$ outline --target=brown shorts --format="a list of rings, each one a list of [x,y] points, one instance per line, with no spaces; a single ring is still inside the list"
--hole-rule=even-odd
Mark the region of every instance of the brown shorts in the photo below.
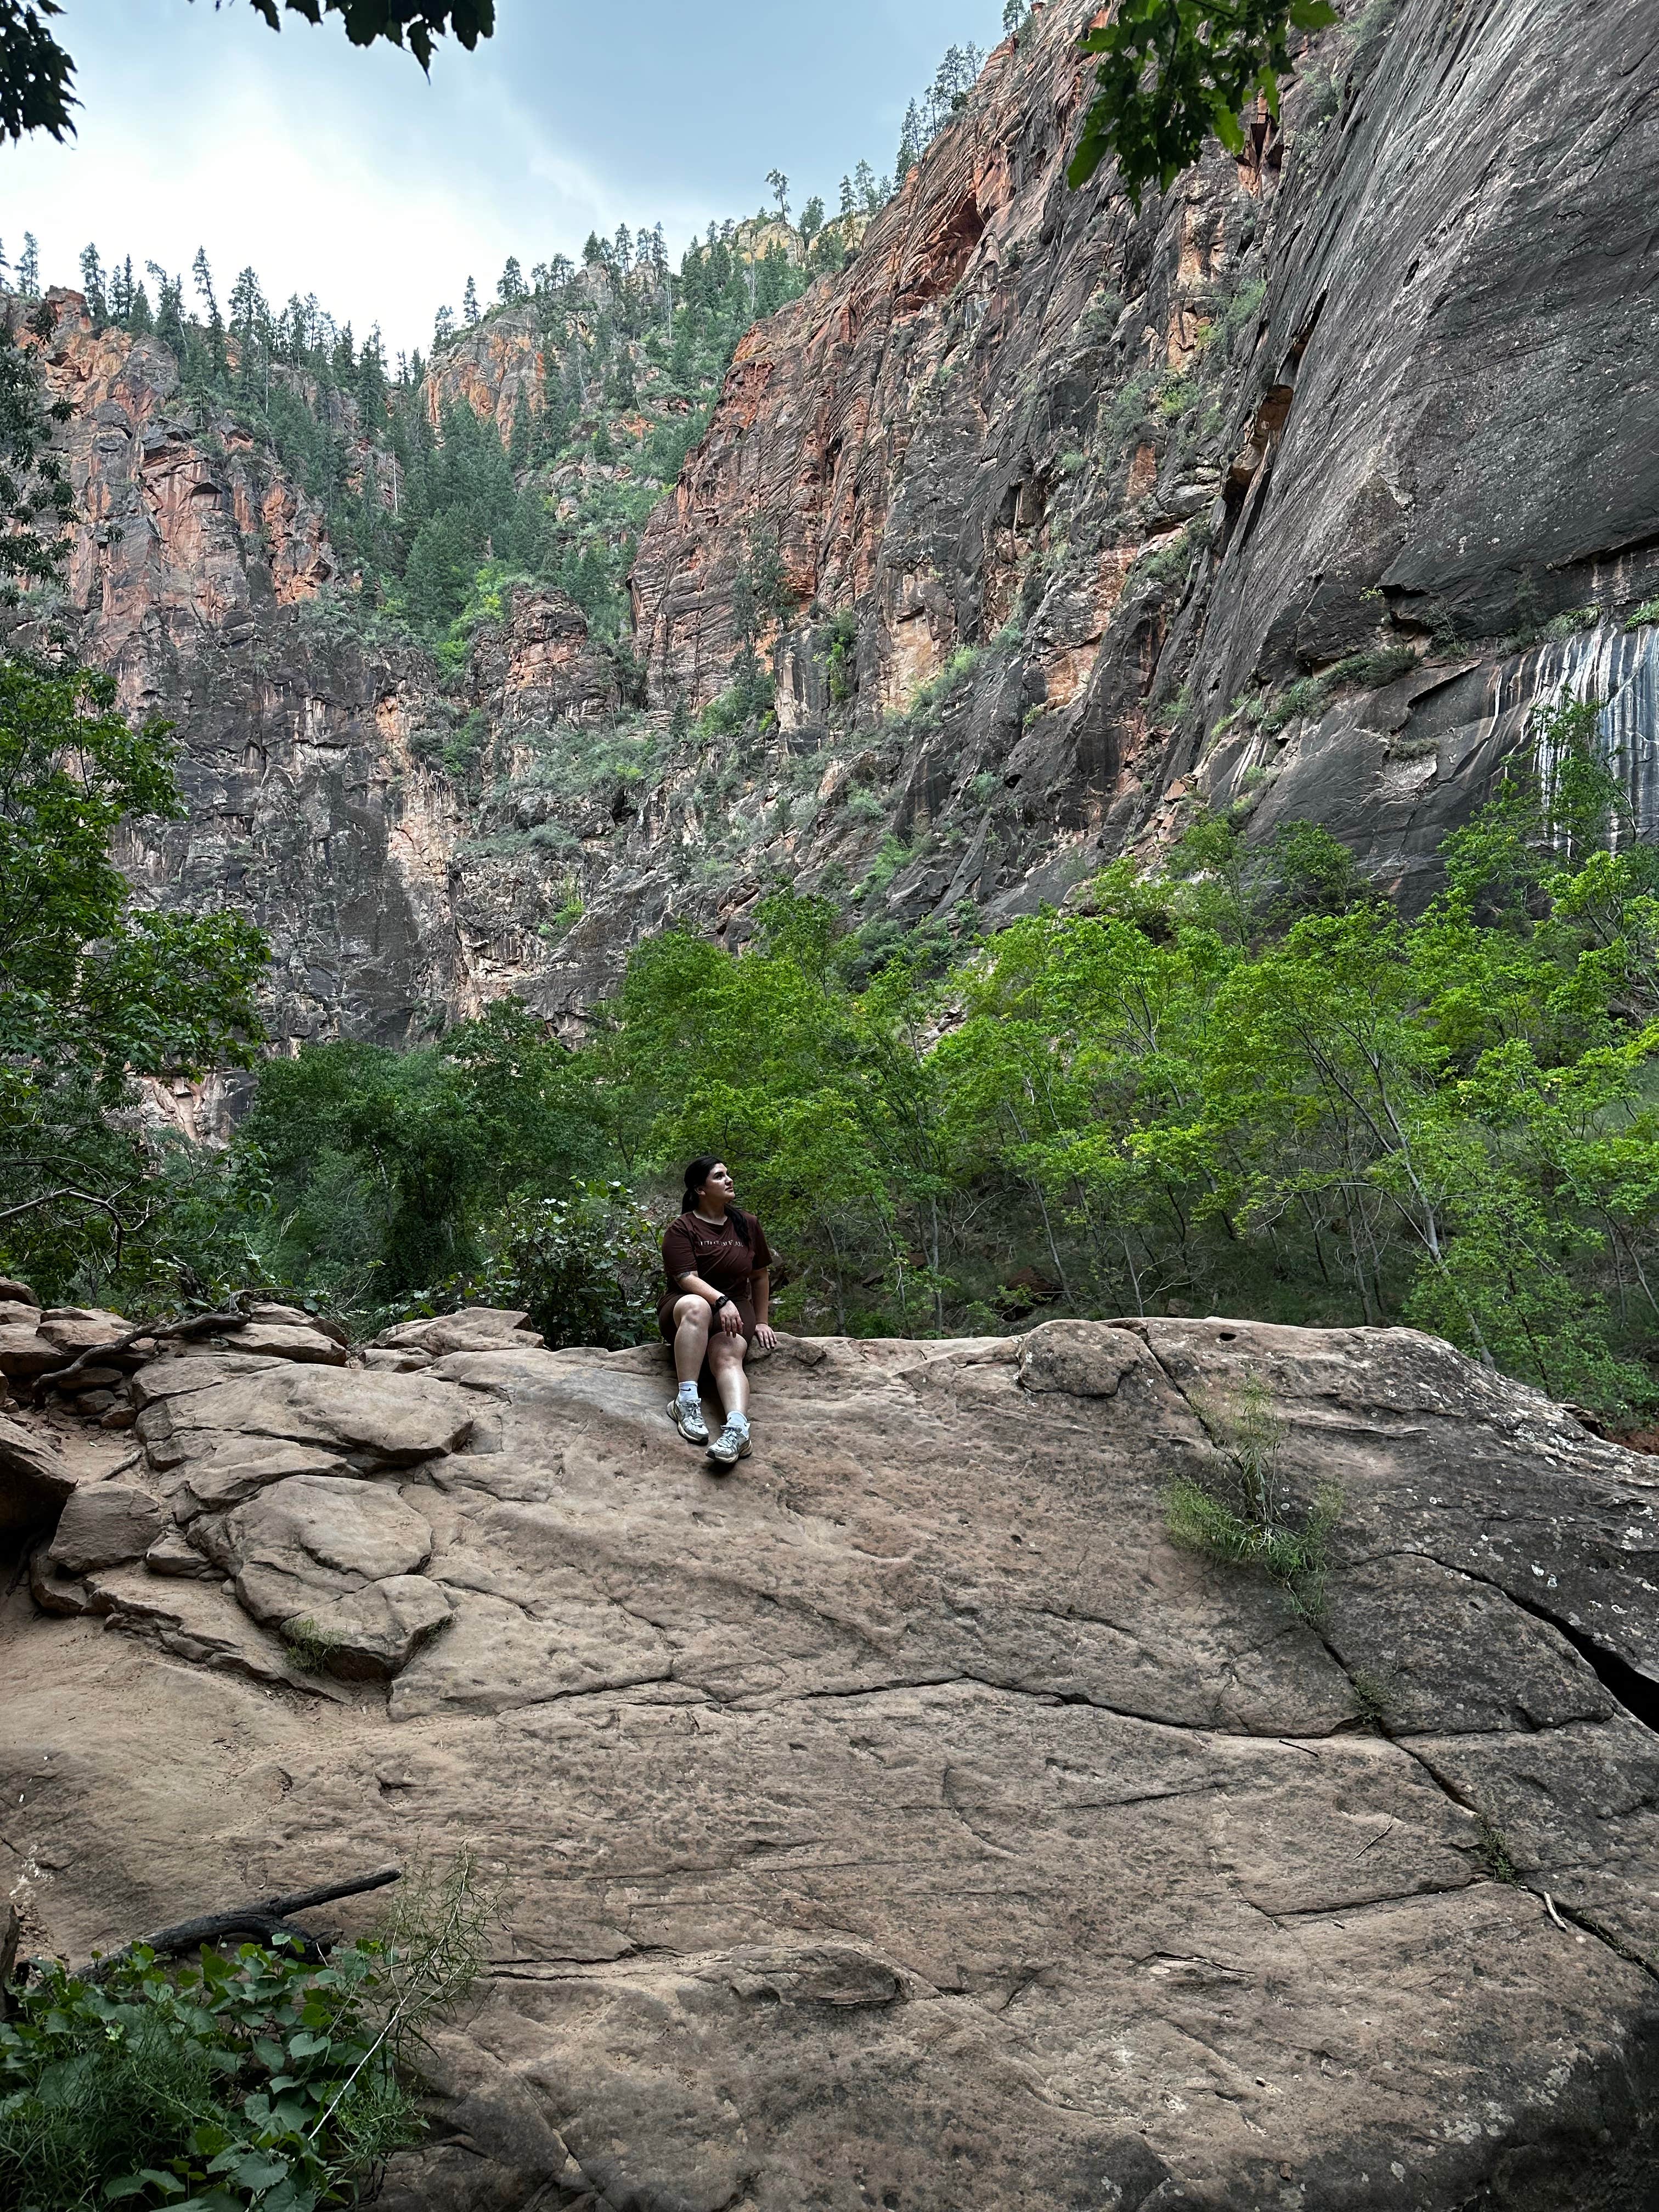
[[[659,1331],[664,1340],[672,1344],[676,1333],[674,1310],[680,1298],[688,1293],[678,1291],[672,1291],[665,1293],[659,1302],[658,1315]],[[744,1335],[752,1342],[757,1324],[751,1292],[746,1288],[741,1291],[726,1294],[738,1310],[742,1321]],[[718,1320],[711,1320],[711,1338],[718,1323]]]

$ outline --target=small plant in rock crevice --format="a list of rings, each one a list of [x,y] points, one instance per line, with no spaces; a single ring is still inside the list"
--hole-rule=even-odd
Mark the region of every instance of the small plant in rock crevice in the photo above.
[[[1519,1884],[1520,1873],[1503,1832],[1486,1815],[1477,1815],[1475,1850],[1481,1866],[1492,1881],[1511,1885]]]
[[[326,1673],[334,1653],[338,1650],[343,1640],[321,1626],[307,1615],[287,1622],[281,1633],[286,1656],[299,1672],[317,1675]]]
[[[1166,1527],[1173,1542],[1230,1564],[1261,1568],[1284,1588],[1298,1615],[1318,1626],[1328,1614],[1328,1546],[1340,1510],[1340,1493],[1332,1486],[1321,1490],[1310,1510],[1296,1519],[1279,1462],[1285,1430],[1261,1377],[1251,1374],[1231,1401],[1196,1393],[1190,1401],[1218,1453],[1215,1473],[1209,1478],[1179,1477],[1168,1492]]]
[[[1351,1670],[1349,1677],[1358,1718],[1374,1728],[1382,1729],[1393,1707],[1395,1669],[1384,1675],[1363,1668]]]

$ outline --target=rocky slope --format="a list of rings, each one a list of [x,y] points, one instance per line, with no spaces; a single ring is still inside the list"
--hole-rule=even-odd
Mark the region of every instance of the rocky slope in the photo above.
[[[257,1350],[191,1346],[139,1370],[137,1431],[98,1439],[21,1413],[0,1431],[0,1492],[46,1613],[15,1577],[0,1617],[0,1843],[31,1944],[76,1954],[198,1908],[473,1843],[503,1903],[487,1979],[432,2054],[433,2136],[392,2172],[395,2207],[903,2208],[1048,2212],[1056,2204],[1637,2209],[1651,2203],[1659,2003],[1659,1614],[1653,1586],[1655,1463],[1593,1438],[1562,1410],[1409,1331],[1314,1332],[1218,1322],[1048,1324],[1018,1340],[920,1344],[789,1340],[757,1378],[756,1455],[724,1483],[667,1426],[665,1354],[537,1351],[508,1315],[461,1315],[351,1365],[269,1317]],[[1224,1409],[1254,1376],[1285,1422],[1282,1476],[1297,1498],[1339,1483],[1328,1611],[1315,1626],[1266,1579],[1171,1547],[1163,1501],[1173,1475],[1225,1482]]]
[[[1106,173],[1073,193],[1063,173],[1087,78],[1073,43],[1088,7],[1059,0],[991,58],[976,94],[862,235],[855,258],[743,341],[709,428],[641,544],[633,586],[647,704],[555,593],[524,593],[456,676],[359,620],[318,515],[268,452],[181,409],[170,355],[90,325],[67,295],[50,368],[75,405],[69,453],[85,507],[65,611],[85,653],[118,672],[127,702],[179,722],[191,817],[128,856],[146,896],[246,904],[274,933],[278,1034],[407,1038],[509,988],[562,1017],[607,987],[629,944],[678,915],[741,937],[756,896],[781,874],[849,900],[863,921],[1008,913],[1055,897],[1115,852],[1168,836],[1194,795],[1234,808],[1264,834],[1296,816],[1322,819],[1415,896],[1441,834],[1467,815],[1542,696],[1596,693],[1644,824],[1655,820],[1659,569],[1649,200],[1659,61],[1639,0],[1606,0],[1586,18],[1566,0],[1377,0],[1305,57],[1280,132],[1262,116],[1239,163],[1216,151],[1137,215]],[[534,318],[509,307],[463,334],[434,372],[429,411],[464,398],[503,433],[538,388]],[[779,672],[776,731],[684,723],[729,679],[740,576],[769,575],[761,641]]]

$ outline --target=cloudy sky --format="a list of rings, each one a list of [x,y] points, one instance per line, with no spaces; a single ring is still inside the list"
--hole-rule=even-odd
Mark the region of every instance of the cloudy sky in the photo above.
[[[928,82],[947,44],[970,39],[987,47],[1000,34],[1001,0],[839,0],[808,8],[793,0],[498,0],[496,36],[471,56],[446,41],[427,80],[407,53],[350,49],[336,21],[314,29],[292,15],[275,36],[238,0],[67,0],[58,33],[76,58],[82,107],[76,141],[0,147],[0,246],[15,260],[25,229],[37,236],[46,281],[77,283],[80,248],[184,269],[204,244],[222,296],[239,267],[252,262],[274,299],[310,291],[361,333],[378,319],[392,350],[427,343],[438,305],[457,304],[469,272],[487,298],[509,252],[524,264],[579,251],[590,229],[665,223],[675,256],[708,220],[754,211],[775,166],[787,173],[795,207],[817,191],[832,204],[840,177],[864,155],[879,173],[891,168],[905,102]]]

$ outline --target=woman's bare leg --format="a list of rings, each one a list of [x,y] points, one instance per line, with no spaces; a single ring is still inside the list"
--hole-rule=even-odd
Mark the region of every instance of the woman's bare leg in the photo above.
[[[744,1363],[749,1343],[745,1336],[716,1331],[708,1344],[708,1357],[720,1402],[726,1414],[747,1415],[748,1386]]]
[[[674,1352],[677,1379],[681,1384],[697,1382],[708,1346],[711,1310],[705,1298],[689,1293],[678,1299],[673,1310],[676,1325]]]

